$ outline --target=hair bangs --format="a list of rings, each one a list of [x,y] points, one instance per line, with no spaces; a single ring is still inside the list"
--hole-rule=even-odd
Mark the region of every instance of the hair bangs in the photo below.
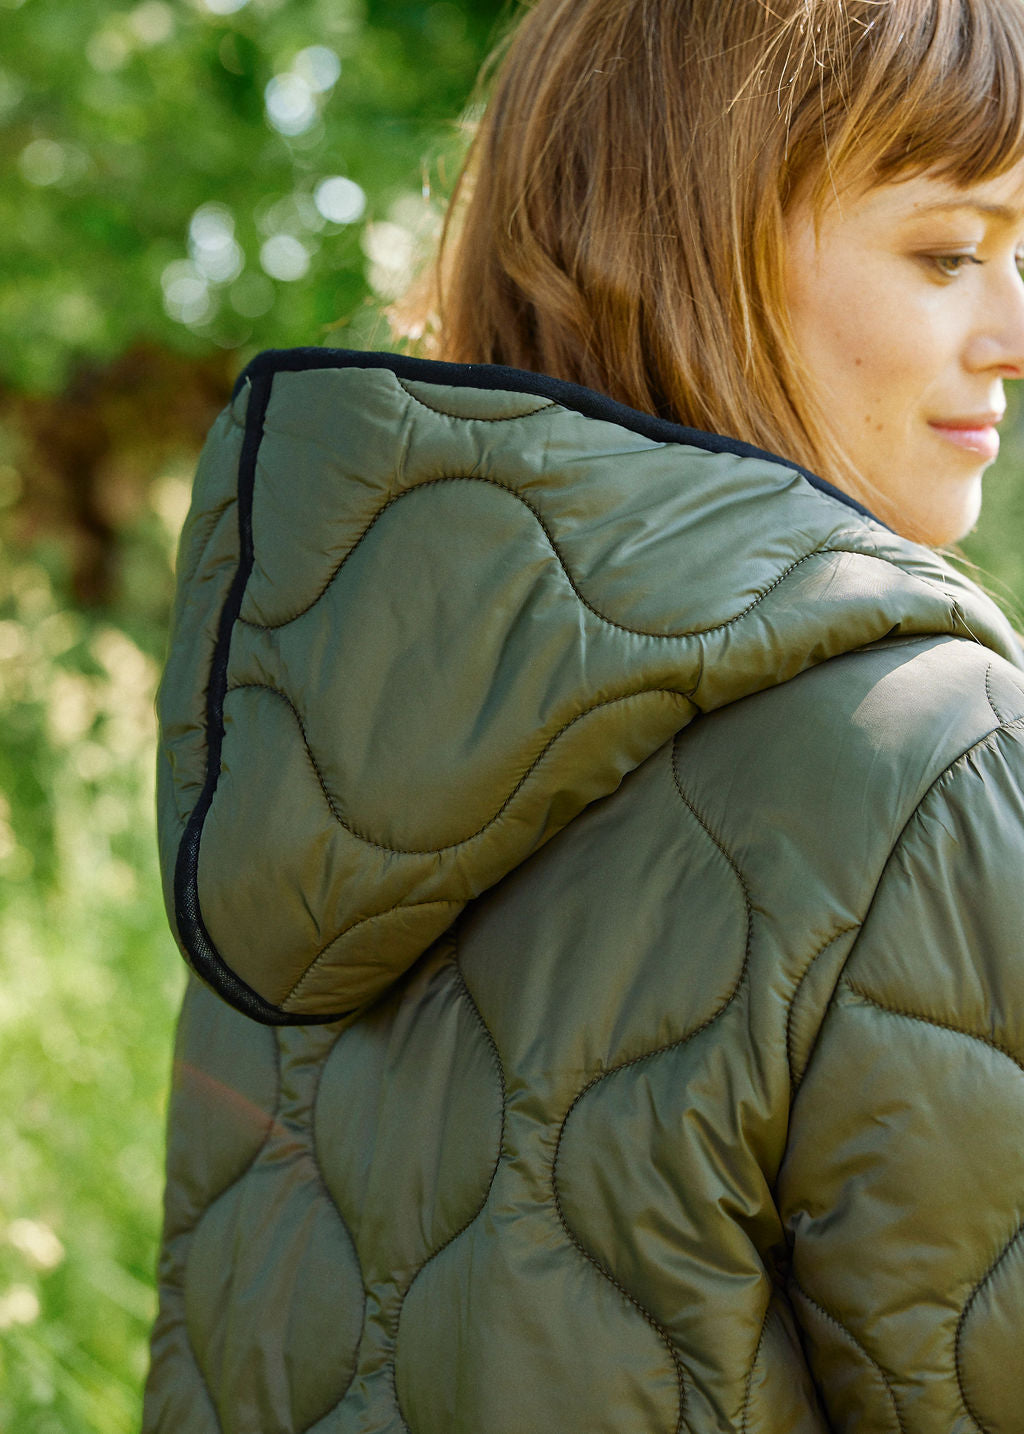
[[[1024,4],[1019,0],[949,0],[930,7],[932,24],[914,37],[907,31],[890,39],[890,83],[878,87],[876,182],[886,182],[904,175],[930,171],[961,186],[981,182],[1002,174],[1024,158]]]

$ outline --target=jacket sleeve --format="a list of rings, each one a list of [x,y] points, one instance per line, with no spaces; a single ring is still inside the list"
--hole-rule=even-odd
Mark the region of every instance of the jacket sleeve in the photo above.
[[[999,726],[942,772],[913,813],[893,851],[833,997],[793,1104],[789,1140],[778,1183],[779,1206],[792,1243],[791,1295],[812,1370],[834,1429],[902,1434],[1020,1434],[1024,1429],[1024,1004],[1024,719],[996,711]]]

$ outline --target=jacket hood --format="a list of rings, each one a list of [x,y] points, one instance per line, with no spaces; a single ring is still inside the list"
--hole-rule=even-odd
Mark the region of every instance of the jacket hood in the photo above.
[[[898,634],[953,634],[1020,661],[1014,633],[993,603],[934,553],[894,535],[827,484],[769,453],[642,415],[578,387],[508,369],[438,364],[379,354],[300,350],[263,354],[250,365],[205,448],[181,552],[174,643],[161,691],[160,839],[168,905],[182,950],[199,974],[235,1006],[270,1024],[340,1019],[386,991],[474,898],[504,877],[694,718],[786,680],[831,657]]]

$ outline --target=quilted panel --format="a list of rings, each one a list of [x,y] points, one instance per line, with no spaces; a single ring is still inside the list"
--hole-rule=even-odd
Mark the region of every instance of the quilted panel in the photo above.
[[[263,1146],[272,1125],[279,1095],[277,1051],[272,1031],[256,1028],[193,980],[189,984],[177,1032],[168,1129],[168,1190],[159,1274],[160,1310],[152,1341],[152,1360],[146,1391],[144,1421],[146,1429],[220,1434],[216,1407],[196,1358],[185,1320],[186,1275],[194,1232],[206,1211],[245,1174]]]
[[[320,782],[320,766],[291,703],[264,687],[228,696],[224,753],[216,803],[205,823],[198,872],[198,889],[206,926],[218,951],[230,953],[236,969],[250,985],[290,1013],[315,1015],[359,1005],[380,991],[450,924],[465,903],[504,875],[514,846],[527,852],[575,815],[582,805],[617,783],[653,737],[684,723],[693,708],[679,693],[651,692],[617,698],[549,732],[532,733],[531,750],[521,764],[536,780],[518,785],[493,807],[493,817],[468,845],[408,853],[378,844],[340,817]],[[231,859],[231,881],[223,879],[240,830],[247,832],[244,860]],[[275,760],[253,773],[254,751],[276,751]],[[574,790],[565,790],[561,774],[572,774]],[[269,904],[266,892],[276,886],[280,898]]]
[[[323,1071],[316,1114],[316,1134],[325,1181],[346,1218],[361,1256],[368,1286],[399,1279],[404,1289],[427,1260],[475,1218],[487,1194],[502,1144],[504,1121],[504,1074],[492,1041],[457,966],[453,945],[445,942],[402,989],[370,1013],[334,1047]],[[384,1244],[390,1250],[385,1268],[376,1263]]]
[[[661,1332],[666,1349],[679,1353],[680,1400],[687,1420],[699,1428],[729,1425],[739,1419],[768,1301],[772,1246],[782,1247],[782,1230],[762,1166],[765,1145],[781,1148],[785,1124],[776,1117],[776,1131],[757,1131],[769,1112],[756,1112],[757,1094],[731,1067],[726,1052],[738,1044],[748,1019],[743,993],[714,1023],[679,1046],[596,1078],[566,1119],[553,1173],[559,1213],[575,1249],[621,1288],[630,1292]],[[710,1228],[704,1212],[717,1201],[730,1215]],[[610,1152],[601,1136],[610,1128],[623,1133]],[[728,1164],[716,1151],[731,1147],[744,1153]],[[732,1090],[738,1103],[735,1111],[722,1102],[721,1090]],[[717,1133],[712,1142],[705,1131],[712,1123]]]
[[[814,1434],[827,1427],[816,1388],[805,1361],[796,1323],[789,1301],[776,1291],[766,1313],[754,1360],[749,1371],[739,1425],[742,1434],[777,1434],[782,1428],[789,1434]]]
[[[512,1170],[505,1166],[495,1188],[488,1216],[426,1268],[405,1302],[396,1355],[397,1398],[407,1427],[417,1434],[486,1430],[490,1434],[519,1434],[525,1430],[559,1429],[564,1434],[625,1434],[638,1428],[657,1434],[678,1429],[679,1385],[674,1353],[651,1321],[587,1261],[565,1257],[556,1225],[513,1216],[521,1210],[523,1194]],[[523,1348],[534,1352],[525,1378]],[[496,1239],[503,1224],[508,1234]]]
[[[1024,1110],[1017,1081],[1007,1081],[1006,1058],[958,1034],[850,1001],[838,1009],[799,1095],[794,1118],[828,1133],[828,1145],[817,1154],[801,1147],[792,1156],[784,1186],[784,1200],[795,1187],[801,1196],[792,1226],[795,1243],[794,1275],[800,1287],[838,1321],[899,1387],[900,1402],[917,1427],[953,1426],[961,1403],[952,1374],[957,1324],[976,1283],[1018,1230],[1017,1204],[1024,1185]],[[834,1094],[840,1068],[856,1090],[856,1100],[838,1109]],[[862,1111],[873,1111],[872,1139],[868,1141]],[[929,1072],[929,1090],[921,1090],[920,1071]]]
[[[161,1303],[157,1323],[152,1334],[150,1364],[143,1409],[143,1429],[164,1434],[186,1430],[191,1434],[221,1434],[216,1408],[196,1363],[184,1321],[181,1297],[165,1289],[161,1293]]]
[[[957,1332],[956,1353],[957,1376],[964,1408],[977,1428],[996,1434],[1010,1434],[1019,1428],[1024,1401],[1024,1381],[1020,1365],[1020,1312],[1024,1305],[1024,1227],[1019,1227],[1012,1240],[1004,1245],[976,1285],[964,1309]],[[992,1378],[993,1371],[1000,1371],[997,1380]]]
[[[813,1367],[828,1410],[828,1428],[840,1434],[858,1434],[862,1430],[870,1430],[872,1434],[906,1434],[907,1427],[893,1391],[891,1378],[877,1360],[842,1322],[797,1286],[791,1292],[802,1328],[813,1349]],[[956,1427],[943,1424],[935,1428]]]
[[[697,1434],[853,1431],[863,1434],[1021,1434],[1014,1345],[1021,1323],[1020,959],[1024,684],[991,649],[950,638],[970,624],[998,649],[1003,629],[938,560],[882,534],[777,464],[653,439],[521,391],[472,393],[376,368],[371,381],[345,369],[270,376],[267,431],[248,430],[254,464],[253,559],[216,672],[226,691],[198,863],[200,896],[216,939],[267,994],[301,1014],[329,1014],[341,991],[381,994],[352,1022],[268,1033],[193,991],[181,1037],[199,1077],[176,1095],[163,1281],[145,1434],[272,1429],[275,1434]],[[224,597],[219,555],[209,592]],[[698,654],[684,683],[678,654]]]
[[[764,1266],[781,1234],[768,1191],[755,1154],[742,1186],[761,1190],[762,1209],[746,1194],[747,1214],[719,1232],[736,1259],[737,1295],[721,1315],[733,1338],[709,1340],[716,1368],[701,1368],[692,1336],[708,1312],[707,1292],[698,1275],[702,1237],[693,1223],[721,1172],[705,1145],[707,1128],[721,1125],[720,1066],[707,1060],[713,1034],[734,1010],[741,1030],[751,1017],[739,995],[751,925],[742,880],[727,856],[679,794],[668,748],[632,774],[617,797],[590,809],[461,924],[460,948],[467,979],[501,1056],[509,1092],[503,1159],[480,1216],[418,1275],[402,1308],[396,1375],[400,1403],[411,1428],[626,1430],[640,1417],[651,1430],[696,1427],[742,1409],[757,1354],[769,1288]],[[626,894],[661,869],[673,895],[651,906],[693,912],[699,948],[717,953],[702,986],[693,981],[703,962],[680,944],[668,965],[656,926],[633,944],[635,966],[623,971],[621,956],[633,919]],[[551,1360],[551,1376],[515,1396],[497,1353],[524,1340]],[[751,1143],[782,1150],[786,1126],[775,1114],[774,1131]],[[599,854],[612,840],[621,856],[612,878]],[[586,1380],[572,1379],[578,1348],[588,1349]],[[725,1084],[733,1093],[749,1087],[749,1077],[735,1068]],[[466,1365],[487,1373],[462,1389],[457,1372]],[[752,1090],[742,1103],[752,1135],[758,1099]],[[653,1287],[649,1272],[667,1267],[675,1278]],[[454,1323],[439,1317],[442,1309],[468,1312]],[[631,981],[632,999],[622,1002],[622,980]],[[759,1388],[773,1382],[762,1367]]]
[[[339,1018],[378,995],[449,925],[463,905],[502,878],[692,718],[893,632],[970,632],[1010,652],[1016,644],[991,604],[926,551],[888,536],[778,460],[663,424],[656,442],[641,414],[617,423],[579,412],[536,393],[423,384],[402,360],[361,365],[357,355],[289,372],[256,365],[238,465],[239,561],[226,598],[203,622],[220,627],[208,684],[206,783],[194,802],[176,857],[175,908],[183,942],[198,970],[241,1009],[275,1023]],[[285,837],[275,851],[268,811],[281,812]]]
[[[177,1031],[168,1142],[168,1163],[176,1178],[175,1217],[165,1230],[169,1239],[191,1230],[209,1203],[241,1177],[253,1162],[270,1133],[280,1093],[276,1043],[269,1029],[254,1033],[249,1023],[191,980]],[[195,1159],[198,1151],[204,1152],[202,1161]]]
[[[878,826],[871,861],[851,874],[847,897],[869,924],[854,945],[837,998],[806,979],[830,920],[841,943],[852,911],[822,906],[815,883],[806,886],[800,942],[790,906],[789,949],[780,949],[765,875],[800,831],[785,823],[747,823],[772,792],[773,771],[736,768],[735,730],[720,722],[695,727],[653,757],[496,888],[391,994],[346,1031],[282,1035],[298,1119],[287,1119],[281,1157],[262,1160],[199,1221],[185,1281],[204,1375],[227,1423],[243,1386],[266,1389],[262,1423],[288,1434],[347,1434],[368,1429],[395,1434],[515,1434],[554,1427],[568,1434],[790,1429],[808,1434],[834,1429],[921,1434],[960,1427],[974,1409],[987,1429],[1014,1431],[1015,1385],[993,1375],[992,1359],[1019,1328],[1012,1192],[1021,1188],[1018,1089],[1004,1053],[963,1033],[883,1009],[904,972],[924,995],[944,989],[916,978],[932,961],[900,967],[867,937],[891,899],[902,912],[907,893]],[[267,1328],[271,1358],[245,1322],[217,1331],[218,1288],[264,1262],[268,1287],[293,1292],[271,1304],[301,1312],[302,1294],[335,1301],[320,1327],[346,1331],[347,1347],[304,1376],[299,1341],[279,1313]],[[338,1221],[309,1221],[241,1216],[248,1180],[273,1180],[279,1201],[318,1163]],[[929,785],[900,851],[910,860],[913,832],[943,831],[956,851],[953,809],[971,760],[956,759]],[[819,1027],[788,1131],[791,1011],[798,993],[808,1028]],[[828,744],[807,753],[818,810],[802,809],[811,832],[830,809]],[[863,706],[859,665],[832,687],[831,721]],[[745,793],[712,818],[703,799],[726,771]],[[780,688],[750,700],[751,731],[794,698]],[[218,1269],[225,1229],[268,1232]],[[875,1187],[870,1199],[827,1199],[849,1169]],[[312,1230],[320,1268],[303,1277],[292,1247],[304,1230]],[[1015,738],[1006,730],[980,738],[984,761],[1005,763]],[[636,927],[627,893],[644,889],[643,912],[676,912],[674,921]],[[877,676],[908,667],[899,649],[861,656]],[[804,1187],[822,1192],[823,1206],[792,1217]],[[990,716],[981,664],[974,686]],[[811,1353],[812,1383],[795,1325]]]
[[[253,1430],[306,1430],[341,1400],[353,1377],[363,1322],[363,1296],[359,1266],[349,1236],[300,1140],[291,1135],[270,1142],[254,1169],[208,1208],[191,1241],[186,1273],[185,1320],[203,1379],[216,1402],[222,1434],[249,1434]]]
[[[233,692],[269,673],[301,709],[304,741],[312,752],[319,780],[338,818],[367,841],[393,851],[430,852],[468,843],[498,818],[501,808],[555,737],[580,717],[585,683],[593,687],[592,707],[602,706],[625,686],[620,640],[581,607],[541,528],[510,492],[477,479],[451,480],[414,489],[391,504],[347,559],[321,598],[283,629],[239,633],[235,639],[231,675]],[[452,704],[452,694],[478,715],[475,724],[452,731],[450,742],[433,744],[430,764],[423,763],[423,735]],[[460,642],[430,643],[426,633],[456,633],[469,613],[475,616]],[[451,533],[457,531],[462,560],[454,571],[445,563]],[[497,570],[505,575],[501,605],[488,602]],[[404,801],[394,800],[401,776]],[[446,800],[457,787],[459,802]]]
[[[1019,718],[973,744],[942,771],[914,813],[891,858],[794,1105],[792,1142],[778,1190],[794,1243],[793,1273],[800,1299],[817,1311],[807,1320],[813,1363],[826,1390],[830,1415],[842,1429],[858,1427],[862,1383],[838,1374],[853,1346],[876,1368],[894,1429],[1019,1429],[1024,1389],[1019,1360],[1007,1357],[1011,1340],[1019,1343],[1022,1289],[1017,1258],[1024,1190],[1024,1048],[1019,997],[1019,958],[1024,919],[1024,887],[1020,880],[1024,746]],[[983,779],[986,798],[984,840],[978,838],[976,794]]]
[[[585,1073],[610,1071],[654,1051],[680,1044],[729,1004],[742,975],[751,929],[743,887],[730,861],[678,793],[670,744],[630,775],[620,792],[628,798],[594,804],[540,854],[524,864],[463,918],[460,941],[463,966],[508,1070],[529,1071],[528,1087],[518,1097],[558,1111],[559,1124],[588,1081]],[[638,905],[639,891],[648,890],[656,899]],[[680,929],[680,914],[690,912],[691,923]]]

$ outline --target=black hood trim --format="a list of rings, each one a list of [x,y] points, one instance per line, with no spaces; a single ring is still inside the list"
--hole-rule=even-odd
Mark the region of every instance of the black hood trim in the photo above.
[[[275,370],[262,370],[254,375],[238,472],[239,562],[220,615],[207,689],[206,716],[207,767],[204,787],[187,823],[178,849],[174,877],[175,920],[182,945],[193,970],[231,1006],[262,1024],[275,1026],[323,1024],[341,1019],[347,1012],[320,1016],[288,1014],[258,994],[231,969],[213,943],[203,920],[198,887],[198,868],[202,832],[219,780],[224,732],[224,706],[231,635],[242,604],[253,563],[252,512],[256,467]]]
[[[379,351],[306,347],[266,350],[256,355],[239,375],[234,390],[236,397],[245,383],[278,373],[338,368],[387,369],[401,379],[449,386],[525,393],[544,398],[585,416],[617,424],[655,442],[679,444],[711,452],[770,461],[801,475],[814,488],[882,526],[887,527],[870,510],[831,483],[793,461],[743,441],[677,424],[633,409],[589,388],[542,374],[499,365],[450,363]]]

